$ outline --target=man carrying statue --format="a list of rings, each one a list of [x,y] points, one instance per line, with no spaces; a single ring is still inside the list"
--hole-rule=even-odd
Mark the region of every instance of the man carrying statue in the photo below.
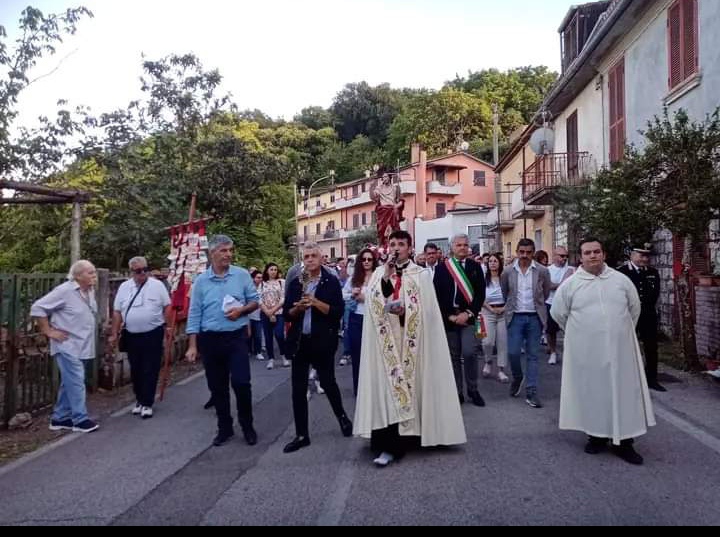
[[[381,178],[371,190],[371,198],[376,204],[378,243],[385,250],[388,244],[390,235],[395,231],[400,230],[400,224],[403,220],[404,201],[401,197],[400,185],[392,182],[392,176],[388,173],[382,173]]]

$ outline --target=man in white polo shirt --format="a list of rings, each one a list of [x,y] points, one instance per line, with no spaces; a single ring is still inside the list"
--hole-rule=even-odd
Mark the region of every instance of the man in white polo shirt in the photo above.
[[[124,326],[122,337],[123,349],[127,352],[130,365],[133,388],[137,403],[132,413],[146,419],[153,417],[153,404],[162,361],[165,330],[171,315],[171,301],[167,290],[163,283],[149,276],[150,272],[147,261],[144,257],[135,257],[128,262],[132,278],[121,285],[115,298],[112,331],[108,342],[114,346],[118,341],[121,326]]]

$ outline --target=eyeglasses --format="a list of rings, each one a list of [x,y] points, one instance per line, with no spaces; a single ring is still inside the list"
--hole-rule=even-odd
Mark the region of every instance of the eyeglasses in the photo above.
[[[139,275],[150,272],[150,269],[146,267],[144,268],[133,269],[132,272],[134,274]]]
[[[364,258],[363,257],[362,262],[368,262],[372,263],[374,260],[374,258]]]

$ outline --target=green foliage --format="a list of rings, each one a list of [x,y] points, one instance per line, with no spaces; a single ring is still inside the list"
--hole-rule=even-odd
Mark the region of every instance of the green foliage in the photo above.
[[[337,95],[330,109],[333,116],[338,134],[341,141],[349,143],[359,135],[367,136],[377,147],[385,143],[391,125],[399,110],[401,93],[391,88],[387,83],[374,87],[364,82],[348,84]]]
[[[358,253],[368,245],[376,245],[378,241],[377,238],[377,231],[374,226],[366,229],[357,231],[348,237],[347,241],[347,250],[351,256]]]

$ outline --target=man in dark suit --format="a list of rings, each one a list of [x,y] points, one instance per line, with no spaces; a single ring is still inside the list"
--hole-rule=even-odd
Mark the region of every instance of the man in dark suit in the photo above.
[[[437,266],[434,277],[434,284],[446,331],[460,403],[464,403],[463,384],[463,368],[468,397],[477,406],[484,407],[485,403],[478,390],[478,370],[477,361],[481,348],[482,340],[477,338],[475,326],[484,303],[486,286],[482,266],[470,258],[469,236],[465,234],[460,234],[452,238],[451,245],[453,256]]]
[[[632,251],[630,262],[617,270],[629,277],[634,284],[639,294],[642,308],[640,317],[637,326],[638,337],[643,343],[646,366],[646,376],[649,388],[661,392],[667,391],[658,381],[658,317],[656,305],[660,295],[660,274],[655,268],[649,266],[650,244],[642,248],[636,248]]]
[[[288,348],[294,349],[292,364],[292,394],[296,431],[296,438],[284,447],[284,453],[291,453],[310,445],[307,396],[308,376],[311,365],[317,371],[320,384],[326,394],[339,423],[343,435],[349,438],[352,434],[352,424],[345,413],[339,388],[335,379],[334,359],[338,343],[338,333],[344,310],[342,291],[338,279],[322,266],[321,251],[315,243],[306,243],[303,248],[304,269],[300,276],[289,282],[284,308],[291,326],[287,338]]]

